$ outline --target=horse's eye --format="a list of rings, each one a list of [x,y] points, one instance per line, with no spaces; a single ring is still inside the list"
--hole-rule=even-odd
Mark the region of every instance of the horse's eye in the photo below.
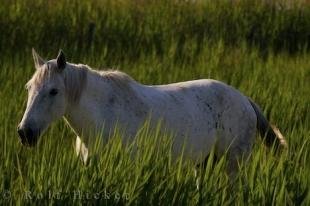
[[[58,90],[54,88],[50,90],[49,94],[52,96],[53,96],[57,95],[58,91]]]

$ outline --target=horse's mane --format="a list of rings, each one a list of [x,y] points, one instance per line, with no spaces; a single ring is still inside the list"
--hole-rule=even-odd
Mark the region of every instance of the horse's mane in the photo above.
[[[100,71],[99,73],[104,76],[114,81],[123,82],[128,82],[133,81],[132,77],[131,77],[125,73],[117,70],[108,69],[110,70]]]
[[[71,67],[67,68],[64,70],[65,74],[64,75],[65,85],[68,96],[69,101],[71,101],[73,103],[79,101],[81,95],[86,85],[87,81],[87,73],[89,69],[90,68],[86,65],[79,64],[77,65],[71,65]],[[74,69],[74,73],[73,71]]]
[[[123,72],[117,70],[113,70],[109,69],[110,70],[100,71],[99,70],[99,74],[106,79],[111,81],[113,83],[119,86],[120,87],[125,88],[129,88],[128,83],[135,81],[130,76]]]

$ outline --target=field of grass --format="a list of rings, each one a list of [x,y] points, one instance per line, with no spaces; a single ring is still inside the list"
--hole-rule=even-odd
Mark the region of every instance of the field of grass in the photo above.
[[[196,1],[108,0],[80,1],[76,0],[22,0],[8,1],[4,0],[0,7],[0,174],[0,205],[90,204],[101,203],[107,205],[310,205],[310,53],[309,49],[310,35],[310,5],[305,1],[299,1],[295,4],[287,3],[292,1],[271,1],[267,4],[259,1]],[[35,71],[31,54],[31,47],[35,47],[42,57],[48,59],[55,58],[60,47],[64,50],[70,62],[87,64],[94,68],[112,68],[124,71],[138,81],[147,84],[161,84],[203,78],[210,78],[220,80],[234,86],[259,104],[270,121],[278,126],[289,142],[289,149],[278,154],[266,149],[258,137],[251,156],[251,160],[246,164],[240,163],[239,176],[231,182],[225,172],[225,160],[224,156],[213,168],[210,160],[205,172],[201,175],[203,181],[200,190],[196,190],[196,181],[193,170],[195,164],[180,157],[176,162],[171,159],[171,143],[170,139],[144,127],[135,140],[139,148],[136,155],[132,157],[132,146],[122,146],[120,135],[116,134],[96,157],[92,158],[88,166],[84,166],[75,155],[73,148],[75,136],[62,120],[54,123],[42,137],[38,145],[32,149],[25,148],[19,142],[16,130],[25,108],[27,93],[23,86]]]

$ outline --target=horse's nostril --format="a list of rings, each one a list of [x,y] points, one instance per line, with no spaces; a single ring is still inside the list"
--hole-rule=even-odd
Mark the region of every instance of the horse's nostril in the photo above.
[[[32,142],[34,138],[34,133],[32,129],[28,127],[24,128],[19,127],[17,131],[21,140],[22,143],[24,144],[28,144]]]

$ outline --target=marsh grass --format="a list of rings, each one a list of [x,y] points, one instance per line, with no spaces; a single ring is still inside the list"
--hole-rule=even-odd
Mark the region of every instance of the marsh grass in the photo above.
[[[182,1],[108,1],[104,0],[90,1],[49,1],[18,0],[14,1],[3,1],[0,7],[0,33],[1,37],[0,80],[0,204],[26,205],[59,204],[68,205],[100,203],[107,205],[227,205],[309,205],[310,162],[310,104],[310,56],[308,52],[310,7],[301,1],[294,6],[278,8],[279,2],[275,4],[249,3],[251,1],[216,1],[200,1],[193,3]],[[45,59],[55,58],[58,49],[63,48],[70,62],[87,64],[94,68],[115,68],[126,72],[138,81],[147,84],[162,84],[201,78],[211,78],[220,80],[234,86],[259,104],[270,121],[278,126],[288,140],[289,150],[278,153],[266,148],[258,137],[250,158],[247,162],[240,162],[239,174],[232,182],[225,171],[226,157],[222,157],[214,166],[210,157],[206,170],[198,174],[202,181],[200,189],[196,189],[196,179],[194,175],[195,162],[184,159],[181,154],[176,160],[171,155],[171,136],[160,134],[159,130],[149,131],[146,127],[142,128],[136,140],[138,148],[131,145],[124,145],[121,140],[121,131],[115,134],[102,149],[93,154],[87,167],[75,155],[73,148],[75,137],[72,131],[61,121],[54,123],[42,137],[37,147],[30,149],[22,147],[17,136],[16,127],[24,112],[26,101],[26,92],[23,87],[34,71],[30,47],[35,47]],[[89,31],[93,22],[95,27],[94,31]]]

